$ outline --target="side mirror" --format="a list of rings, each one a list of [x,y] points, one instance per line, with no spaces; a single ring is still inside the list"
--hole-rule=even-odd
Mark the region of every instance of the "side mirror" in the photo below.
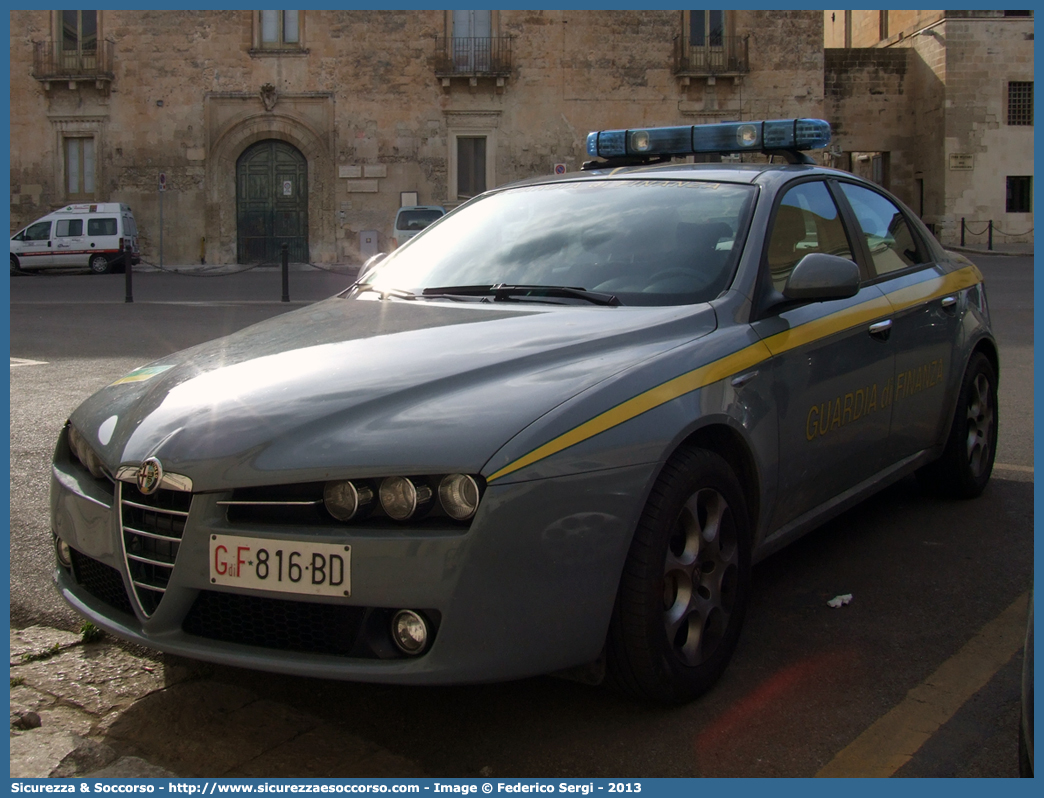
[[[853,296],[859,291],[860,275],[858,266],[851,260],[823,253],[810,253],[800,260],[792,271],[782,292],[785,299],[796,301],[824,301],[848,298]]]

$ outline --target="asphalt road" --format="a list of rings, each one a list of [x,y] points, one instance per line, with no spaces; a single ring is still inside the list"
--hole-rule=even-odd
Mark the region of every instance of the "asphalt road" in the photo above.
[[[968,644],[1030,588],[1033,557],[1033,279],[1031,258],[980,257],[1001,354],[999,466],[984,496],[972,502],[948,502],[922,495],[912,479],[899,483],[755,567],[752,605],[738,651],[722,682],[699,702],[669,710],[640,705],[600,689],[552,678],[455,688],[409,688],[348,684],[199,665],[213,681],[249,687],[267,698],[307,710],[413,762],[433,776],[759,776],[812,776],[903,706],[909,691],[937,680],[932,674],[960,665]],[[122,275],[11,278],[11,623],[46,623],[73,630],[80,622],[53,591],[47,513],[48,462],[56,434],[70,411],[90,393],[142,363],[331,294],[348,283],[348,277],[320,272],[291,273],[291,303],[281,303],[277,270],[224,277],[136,274],[134,304],[125,304]],[[1015,776],[1020,656],[1013,656],[988,669],[980,682],[896,774],[915,776]],[[855,597],[850,605],[832,610],[826,600],[848,592]],[[223,734],[249,737],[251,730],[230,725]]]

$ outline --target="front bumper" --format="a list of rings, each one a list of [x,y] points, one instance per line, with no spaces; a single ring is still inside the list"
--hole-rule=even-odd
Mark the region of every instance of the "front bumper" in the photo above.
[[[323,530],[230,525],[218,502],[231,494],[193,494],[173,569],[160,602],[146,610],[137,602],[121,540],[120,488],[111,494],[76,463],[56,455],[51,484],[52,530],[72,547],[77,568],[56,567],[56,584],[67,602],[102,629],[142,645],[191,658],[268,671],[362,681],[426,684],[496,681],[556,671],[596,660],[603,645],[623,564],[656,465],[650,464],[545,480],[490,486],[469,529],[369,529],[362,525]],[[209,534],[346,543],[352,547],[351,598],[315,597],[233,589],[209,584]],[[389,616],[397,609],[422,610],[437,626],[431,646],[420,656],[408,657],[381,642]],[[293,626],[295,633],[270,646],[263,630],[272,623]],[[254,631],[243,637],[244,624]]]

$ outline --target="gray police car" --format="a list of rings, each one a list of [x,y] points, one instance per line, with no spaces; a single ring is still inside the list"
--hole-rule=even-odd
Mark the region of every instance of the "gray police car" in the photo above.
[[[189,657],[264,670],[365,681],[426,684],[503,680],[601,663],[608,679],[636,696],[665,703],[691,700],[719,678],[737,645],[750,590],[752,564],[883,487],[914,472],[930,487],[961,497],[977,496],[989,480],[997,442],[997,357],[981,273],[963,257],[946,252],[910,211],[877,185],[813,164],[805,151],[828,143],[827,122],[794,119],[591,133],[586,145],[594,159],[581,173],[537,179],[487,192],[453,211],[364,272],[343,294],[139,368],[98,392],[73,412],[55,448],[51,495],[58,589],[77,611],[117,637]],[[768,153],[781,163],[683,164],[674,158],[708,151]]]

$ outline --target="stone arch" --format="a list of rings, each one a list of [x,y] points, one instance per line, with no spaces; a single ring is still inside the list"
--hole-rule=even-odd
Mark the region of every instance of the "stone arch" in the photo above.
[[[309,197],[308,232],[311,259],[315,262],[333,262],[336,252],[334,218],[335,191],[332,132],[320,130],[305,114],[296,113],[291,98],[282,99],[274,112],[256,111],[259,101],[254,97],[223,98],[219,109],[211,108],[210,117],[225,117],[224,123],[211,131],[205,181],[207,212],[207,255],[214,263],[234,263],[236,259],[236,166],[239,156],[253,144],[266,139],[285,141],[299,150],[307,160]],[[251,104],[249,109],[241,108],[246,103]]]

